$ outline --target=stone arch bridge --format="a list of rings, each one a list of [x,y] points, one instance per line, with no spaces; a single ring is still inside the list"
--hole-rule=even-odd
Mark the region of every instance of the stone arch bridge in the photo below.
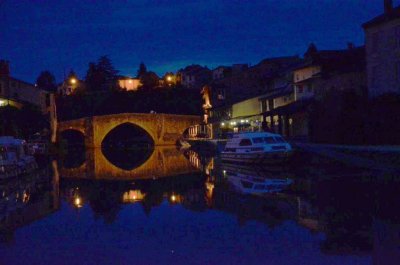
[[[148,133],[153,140],[156,146],[163,145],[174,145],[183,134],[185,130],[194,125],[199,124],[201,120],[200,116],[167,114],[151,114],[145,113],[141,114],[137,113],[124,113],[120,114],[117,114],[87,117],[79,119],[59,122],[57,126],[57,133],[59,137],[63,131],[70,130],[75,130],[81,132],[85,137],[85,146],[89,148],[101,147],[102,142],[109,132],[118,126],[123,124],[128,123],[138,126]]]

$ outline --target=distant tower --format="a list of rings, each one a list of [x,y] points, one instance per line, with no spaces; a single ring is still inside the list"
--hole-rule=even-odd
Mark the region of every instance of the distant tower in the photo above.
[[[393,8],[393,0],[384,0],[384,9],[385,13],[389,13],[392,12]]]

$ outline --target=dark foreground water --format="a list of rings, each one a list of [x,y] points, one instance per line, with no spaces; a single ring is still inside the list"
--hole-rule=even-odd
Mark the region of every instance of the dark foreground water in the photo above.
[[[179,151],[174,148],[157,149],[150,152],[103,152],[99,150],[90,150],[81,154],[73,152],[58,161],[54,161],[35,174],[22,178],[0,182],[0,264],[225,264],[379,264],[385,265],[400,264],[400,185],[395,174],[348,167],[316,157],[304,155],[300,156],[290,165],[282,167],[262,167],[222,164],[214,155],[201,156],[192,151]],[[245,178],[249,176],[272,179],[293,180],[292,184],[283,192],[252,195],[234,185],[234,179]]]

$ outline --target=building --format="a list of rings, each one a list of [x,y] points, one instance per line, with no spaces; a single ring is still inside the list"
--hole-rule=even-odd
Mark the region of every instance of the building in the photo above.
[[[168,72],[164,74],[164,75],[160,80],[160,86],[169,86],[167,87],[175,86],[178,82],[177,74],[176,76],[173,72]]]
[[[227,77],[231,75],[232,73],[232,67],[226,66],[219,66],[212,70],[212,80],[219,80]]]
[[[86,86],[84,80],[80,80],[76,74],[71,70],[67,77],[64,80],[58,87],[57,90],[58,93],[64,96],[72,95],[78,91],[84,91]]]
[[[211,101],[210,118],[209,120],[212,125],[213,134],[217,135],[222,132],[233,131],[241,131],[246,130],[251,131],[260,130],[262,127],[262,110],[260,104],[260,98],[271,92],[275,91],[276,87],[281,86],[280,78],[283,72],[286,73],[287,69],[303,61],[297,56],[289,56],[287,57],[269,58],[261,61],[260,63],[249,68],[245,67],[247,65],[241,65],[241,71],[236,71],[229,76],[211,83]]]
[[[241,75],[242,79],[233,76],[228,80],[222,80],[211,85],[211,105],[209,122],[212,124],[213,136],[224,132],[251,131],[264,130],[279,133],[289,138],[308,139],[310,135],[310,126],[309,111],[312,103],[317,100],[321,100],[331,91],[353,91],[362,97],[366,92],[365,47],[355,47],[349,44],[347,49],[339,50],[318,50],[312,43],[302,59],[295,57],[283,57],[263,60],[260,64],[250,68]],[[239,82],[239,86],[231,80]]]
[[[396,93],[400,93],[400,6],[395,8],[394,9],[392,0],[384,0],[384,13],[363,24],[365,35],[367,65],[368,83],[368,91],[370,97],[375,97],[383,94],[392,92]]]
[[[262,108],[264,129],[279,133],[291,138],[305,139],[309,139],[310,133],[310,125],[311,121],[308,114],[310,109],[311,104],[315,101],[322,100],[331,91],[350,91],[355,93],[362,98],[366,93],[366,80],[365,57],[365,51],[364,47],[355,47],[349,44],[347,49],[339,50],[324,50],[318,51],[315,45],[311,44],[304,56],[304,61],[286,74],[282,80],[279,80],[280,86],[275,87],[275,92],[272,91],[260,99]],[[289,75],[292,80],[290,84],[287,82]]]
[[[209,83],[212,77],[212,72],[207,67],[203,67],[199,65],[190,65],[178,71],[178,79],[179,79],[182,86],[186,88],[195,89],[199,89],[199,90],[205,85]]]
[[[38,107],[44,114],[49,112],[51,97],[51,93],[47,91],[40,89],[36,86],[27,82],[20,80],[11,76],[10,71],[9,62],[4,60],[0,60],[0,106],[4,106],[8,105],[20,108],[25,104],[23,103],[29,103]]]
[[[122,90],[130,91],[134,91],[138,90],[141,85],[142,87],[142,84],[139,78],[133,78],[122,76],[118,78],[118,82],[119,86]]]

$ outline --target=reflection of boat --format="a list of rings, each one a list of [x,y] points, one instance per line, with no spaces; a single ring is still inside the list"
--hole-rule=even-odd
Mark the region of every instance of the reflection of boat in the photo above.
[[[0,179],[2,179],[16,176],[23,173],[27,173],[31,172],[37,168],[36,162],[33,156],[27,155],[25,151],[26,144],[24,140],[16,139],[10,136],[0,137]]]
[[[245,133],[234,134],[232,138],[228,140],[225,148],[221,155],[223,161],[233,162],[256,163],[270,163],[286,161],[292,152],[292,148],[290,144],[285,141],[280,135],[264,132],[247,132]]]
[[[288,178],[267,178],[258,176],[254,176],[240,173],[228,172],[226,171],[225,173],[230,183],[238,190],[243,193],[254,194],[258,194],[279,192],[288,187],[293,181]]]

